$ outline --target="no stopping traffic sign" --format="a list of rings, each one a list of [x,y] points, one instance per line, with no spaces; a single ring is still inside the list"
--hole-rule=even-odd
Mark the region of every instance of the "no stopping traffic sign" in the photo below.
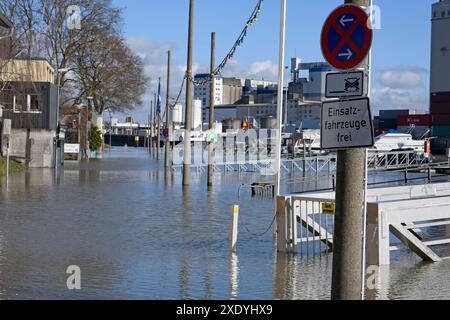
[[[373,32],[370,26],[369,16],[361,7],[354,5],[343,5],[334,10],[327,19],[322,30],[321,42],[322,52],[329,64],[338,69],[345,70],[352,69],[359,65],[366,57],[372,45]]]

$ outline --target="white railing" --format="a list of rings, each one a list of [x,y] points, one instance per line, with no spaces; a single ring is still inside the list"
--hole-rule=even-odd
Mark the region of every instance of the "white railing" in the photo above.
[[[404,151],[386,152],[370,151],[368,158],[368,166],[369,170],[385,170],[408,169],[431,167],[450,165],[449,163],[430,163],[428,158],[423,153],[412,151]],[[322,172],[334,173],[336,169],[336,155],[332,154],[310,157],[304,157],[292,159],[282,159],[281,167],[282,173],[293,173],[295,172],[304,173],[308,172],[318,174]],[[224,158],[217,156],[214,166],[216,172],[252,172],[264,170],[270,168],[274,169],[275,159],[270,157],[266,157],[257,159],[252,159],[247,153],[246,160],[229,160],[226,162],[221,160],[216,160]],[[207,157],[202,154],[201,162],[192,164],[191,167],[198,172],[203,172],[200,168],[208,166]],[[183,164],[175,164],[171,167],[174,171],[181,170]],[[233,155],[232,159],[236,159]]]
[[[445,236],[435,239],[426,239],[420,236],[420,229],[431,227],[450,225],[450,183],[438,183],[432,184],[401,187],[382,188],[369,190],[368,198],[367,233],[367,253],[369,265],[389,265],[390,252],[407,246],[425,260],[436,261],[441,259],[429,248],[432,246],[450,243],[450,228]],[[335,192],[322,193],[311,193],[300,196],[296,195],[277,197],[277,251],[306,254],[314,254],[332,251],[333,243],[334,216]],[[401,241],[402,245],[398,243],[391,243],[391,234]]]

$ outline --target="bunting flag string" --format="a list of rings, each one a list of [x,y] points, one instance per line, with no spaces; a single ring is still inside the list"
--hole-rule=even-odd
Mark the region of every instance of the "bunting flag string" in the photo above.
[[[183,78],[182,84],[181,84],[179,92],[176,99],[175,98],[175,102],[173,104],[169,104],[169,107],[172,109],[178,104],[181,98],[182,93],[184,88],[184,85],[187,77],[187,73]]]
[[[214,77],[221,74],[222,70],[226,67],[227,63],[232,59],[236,52],[239,46],[243,44],[245,39],[248,34],[248,29],[256,22],[261,11],[262,4],[265,0],[258,0],[258,1],[250,17],[247,21],[242,31],[233,46],[219,65],[208,77],[201,79],[194,79],[191,75],[185,74],[183,81],[181,85],[180,90],[174,103],[169,105],[172,110],[175,106],[175,105],[179,103],[184,87],[186,80],[187,80],[196,86],[205,85]]]
[[[203,79],[199,80],[189,77],[189,81],[191,81],[195,86],[204,85],[208,83],[214,77],[221,74],[222,70],[226,67],[227,63],[232,59],[236,52],[239,46],[243,44],[246,37],[248,33],[248,29],[256,22],[261,11],[262,4],[264,0],[258,0],[257,4],[252,13],[250,17],[247,21],[245,26],[233,46],[219,65],[209,76]]]

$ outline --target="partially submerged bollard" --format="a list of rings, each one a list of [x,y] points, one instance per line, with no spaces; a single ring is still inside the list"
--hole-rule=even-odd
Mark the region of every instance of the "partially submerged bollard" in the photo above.
[[[238,228],[239,212],[240,206],[236,205],[232,207],[232,220],[230,234],[230,251],[232,252],[236,252],[236,247],[238,236]]]

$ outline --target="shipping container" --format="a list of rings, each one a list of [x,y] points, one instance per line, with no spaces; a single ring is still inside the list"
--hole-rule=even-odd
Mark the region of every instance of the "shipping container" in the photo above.
[[[439,92],[437,93],[431,93],[430,101],[433,103],[435,103],[450,102],[450,92]]]
[[[446,126],[432,126],[431,128],[431,132],[432,136],[439,137],[446,137],[444,138],[450,137],[450,125]]]
[[[442,114],[446,114],[450,115],[450,102],[432,102],[430,105],[430,112],[432,115],[436,115],[436,114],[440,115]]]
[[[440,115],[432,115],[431,118],[431,125],[436,126],[450,126],[450,114],[442,114]]]
[[[409,126],[413,125],[418,126],[430,126],[430,120],[431,116],[428,114],[426,115],[400,115],[397,119],[397,125],[400,126]]]
[[[380,128],[397,129],[397,120],[395,119],[380,119],[379,122],[379,126]]]
[[[405,109],[403,110],[380,110],[379,112],[379,116],[380,120],[395,120],[401,115],[408,115],[410,114],[410,110]]]
[[[446,154],[447,150],[448,150],[449,142],[447,138],[439,138],[431,140],[431,148],[432,154],[436,155],[437,154]]]

